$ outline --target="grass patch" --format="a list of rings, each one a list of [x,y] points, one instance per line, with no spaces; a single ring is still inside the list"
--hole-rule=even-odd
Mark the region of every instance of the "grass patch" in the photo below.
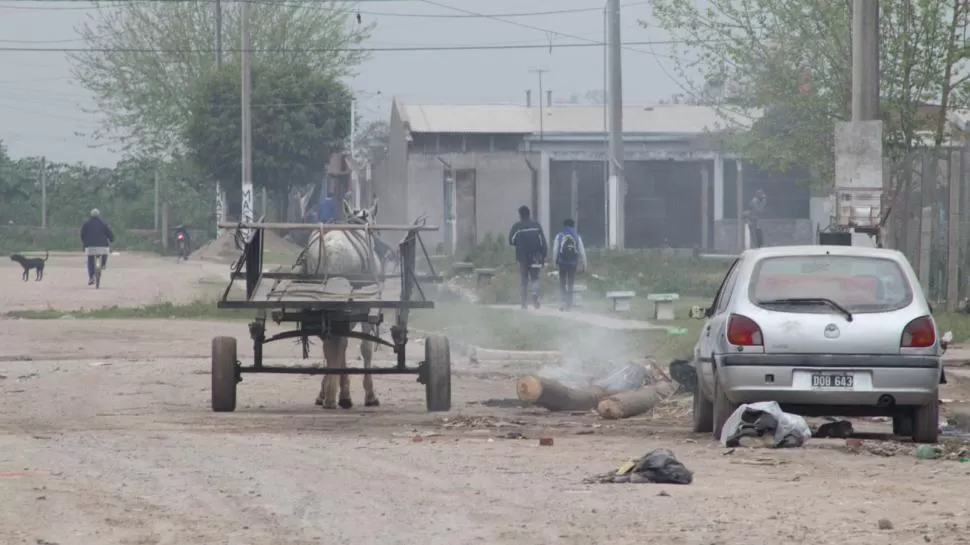
[[[6,317],[28,319],[60,319],[66,317],[81,319],[182,319],[205,320],[247,320],[252,318],[254,312],[234,309],[217,309],[215,300],[207,299],[200,299],[190,303],[180,304],[168,302],[163,302],[135,307],[120,307],[116,306],[93,309],[85,309],[69,311],[50,308],[43,310],[28,310],[12,311],[5,314]]]

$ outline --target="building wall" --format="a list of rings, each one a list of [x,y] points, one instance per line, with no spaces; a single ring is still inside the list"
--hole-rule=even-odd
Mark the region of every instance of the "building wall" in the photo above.
[[[806,218],[788,218],[786,219],[761,219],[759,224],[763,232],[765,246],[815,244],[815,227],[811,220]],[[738,237],[738,221],[734,219],[727,219],[714,222],[714,244],[717,251],[730,252],[739,252]]]
[[[533,165],[538,166],[538,155],[514,152],[450,153],[439,154],[410,152],[407,163],[407,175],[409,190],[407,197],[407,207],[410,217],[409,221],[422,214],[427,214],[429,224],[444,226],[444,182],[446,167],[442,160],[456,170],[475,169],[476,187],[475,199],[477,242],[481,242],[488,233],[506,236],[511,225],[517,218],[516,209],[523,204],[531,206],[533,190],[533,171],[527,161],[531,160]],[[444,228],[438,231],[425,233],[421,236],[428,245],[435,246],[444,242]]]
[[[407,156],[407,132],[403,122],[396,108],[392,108],[389,130],[388,155],[384,162],[372,171],[373,181],[373,191],[379,200],[378,218],[381,223],[390,224],[400,224],[409,223],[414,219],[409,217],[407,206],[408,199]]]

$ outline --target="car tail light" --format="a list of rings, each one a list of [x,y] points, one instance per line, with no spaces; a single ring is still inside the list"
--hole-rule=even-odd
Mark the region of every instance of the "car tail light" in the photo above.
[[[753,320],[745,316],[736,314],[731,314],[728,320],[727,333],[728,342],[733,345],[744,346],[763,346],[763,338],[761,329]]]
[[[932,320],[929,316],[923,316],[913,320],[907,324],[903,331],[900,344],[901,347],[919,348],[932,347],[936,342],[936,333],[935,326]]]

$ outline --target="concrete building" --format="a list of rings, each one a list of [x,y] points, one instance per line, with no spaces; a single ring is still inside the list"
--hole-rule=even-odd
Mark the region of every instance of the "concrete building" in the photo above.
[[[488,232],[505,236],[521,204],[529,205],[548,233],[556,232],[565,218],[574,217],[588,246],[603,246],[606,236],[606,178],[607,136],[603,106],[557,105],[541,107],[518,105],[419,105],[393,101],[388,156],[384,164],[374,166],[368,189],[380,199],[380,222],[409,222],[423,213],[443,230],[425,235],[426,242],[459,252],[481,241]],[[739,213],[760,187],[769,195],[763,222],[767,244],[813,241],[815,224],[809,219],[810,195],[805,173],[768,173],[740,160],[726,149],[717,134],[750,127],[753,115],[727,115],[705,106],[663,105],[650,107],[630,106],[624,108],[625,163],[627,184],[625,233],[627,248],[671,247],[737,250],[744,231],[739,228]]]

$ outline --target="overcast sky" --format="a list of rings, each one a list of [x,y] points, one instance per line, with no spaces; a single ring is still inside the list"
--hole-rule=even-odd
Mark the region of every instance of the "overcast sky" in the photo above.
[[[359,6],[363,22],[377,22],[376,31],[364,46],[380,48],[433,46],[527,44],[552,45],[552,49],[515,50],[403,52],[375,52],[351,84],[358,93],[361,114],[368,119],[387,119],[392,98],[421,103],[524,103],[526,88],[538,89],[537,76],[530,69],[545,68],[543,87],[554,92],[554,99],[603,88],[603,47],[557,48],[555,44],[602,41],[604,0],[362,0],[348,3]],[[111,167],[119,157],[80,134],[89,132],[96,126],[97,116],[83,112],[93,106],[88,93],[73,82],[65,53],[15,51],[19,47],[83,47],[74,28],[94,10],[91,3],[78,0],[52,0],[46,1],[0,0],[0,137],[14,156],[45,155],[52,161],[83,162]],[[683,91],[667,46],[631,45],[623,51],[624,102],[628,104],[652,104]],[[623,0],[622,38],[624,42],[656,41],[668,38],[661,30],[641,28],[637,20],[650,20],[650,7],[645,0]],[[505,21],[468,14],[491,14]]]

